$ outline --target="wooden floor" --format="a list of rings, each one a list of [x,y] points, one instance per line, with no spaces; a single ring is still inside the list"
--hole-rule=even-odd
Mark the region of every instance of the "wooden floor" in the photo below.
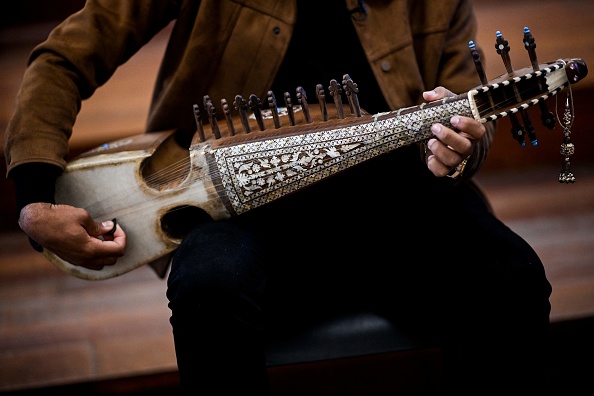
[[[142,378],[153,389],[159,389],[158,383],[175,385],[175,360],[164,281],[156,277],[149,268],[140,268],[118,278],[96,282],[83,281],[63,273],[30,248],[26,238],[15,226],[13,214],[14,201],[10,185],[1,182],[0,211],[0,393],[73,384],[90,384],[99,381],[113,381],[109,394],[128,394],[125,383],[116,393],[112,385],[122,378]],[[547,139],[536,154],[529,153],[521,160],[518,148],[502,142],[512,139],[505,135],[497,142],[484,170],[477,179],[493,206],[495,213],[534,247],[541,257],[553,287],[551,319],[562,335],[557,344],[560,360],[551,370],[564,381],[585,384],[592,390],[591,380],[585,380],[574,373],[576,359],[591,359],[592,347],[584,349],[585,332],[593,328],[594,306],[594,160],[592,138],[584,139],[592,128],[592,122],[575,130],[578,151],[573,166],[578,182],[568,185],[557,183],[558,165],[561,161],[558,151],[559,138]],[[74,149],[89,148],[106,141],[142,130],[154,75],[167,36],[165,31],[124,67],[107,86],[100,89],[92,100],[84,104],[72,143]],[[523,27],[522,16],[535,15],[533,29],[544,28],[552,17],[568,25],[563,29],[555,24],[554,34],[568,34],[567,45],[541,49],[545,51],[580,51],[579,42],[570,39],[581,36],[572,22],[585,27],[594,10],[591,1],[544,2],[550,7],[527,9],[536,2],[513,3],[517,11],[498,19],[490,1],[478,1],[480,19],[488,29],[505,18],[506,26]],[[0,29],[0,128],[3,135],[29,49],[42,39],[52,24]],[[528,162],[541,154],[554,161]],[[594,105],[591,100],[580,104],[586,113]],[[591,98],[591,91],[581,91],[582,97]],[[547,9],[547,16],[538,16],[541,9]],[[162,394],[173,394],[170,387]],[[584,51],[593,52],[590,44]],[[589,78],[586,87],[594,86]],[[487,70],[497,67],[492,62]]]
[[[145,375],[174,375],[176,366],[165,291],[165,282],[157,278],[148,267],[143,267],[117,278],[95,282],[86,281],[67,275],[51,265],[39,254],[32,250],[23,234],[18,231],[4,231],[0,238],[0,392]],[[579,181],[572,185],[560,185],[555,181],[556,169],[510,175],[490,174],[478,179],[491,200],[495,211],[510,227],[529,241],[542,258],[553,287],[551,320],[556,324],[594,318],[594,193],[594,167],[580,169]]]

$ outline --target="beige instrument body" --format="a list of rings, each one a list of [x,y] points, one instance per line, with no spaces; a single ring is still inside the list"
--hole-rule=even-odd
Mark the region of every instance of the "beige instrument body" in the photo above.
[[[187,205],[198,206],[205,209],[217,220],[229,217],[229,213],[221,203],[209,177],[204,177],[205,169],[204,156],[199,155],[199,149],[195,147],[191,156],[190,167],[186,177],[177,184],[167,188],[156,189],[147,184],[143,175],[142,168],[144,161],[151,157],[173,135],[171,131],[139,135],[123,139],[98,148],[69,163],[65,172],[58,180],[56,187],[56,202],[86,209],[95,220],[101,221],[116,218],[118,223],[124,227],[128,242],[125,255],[119,259],[116,265],[104,267],[101,271],[93,270],[70,264],[46,250],[45,254],[51,262],[61,269],[77,277],[92,280],[111,278],[127,272],[165,256],[177,248],[181,240],[165,233],[161,223],[164,213],[176,207]]]

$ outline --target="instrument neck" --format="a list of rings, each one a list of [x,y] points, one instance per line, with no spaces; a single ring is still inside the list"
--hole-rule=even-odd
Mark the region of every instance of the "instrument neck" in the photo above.
[[[473,116],[466,95],[459,95],[439,101],[389,112],[340,120],[301,134],[299,129],[293,129],[291,134],[275,135],[275,131],[243,135],[238,139],[221,140],[217,146],[199,147],[205,152],[211,173],[216,180],[219,194],[228,210],[233,214],[240,214],[305,188],[337,173],[383,154],[426,140],[432,136],[430,128],[435,122],[449,126],[452,115]]]

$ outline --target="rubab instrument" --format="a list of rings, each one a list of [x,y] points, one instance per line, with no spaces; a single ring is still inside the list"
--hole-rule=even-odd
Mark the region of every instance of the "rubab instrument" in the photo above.
[[[298,86],[294,100],[288,92],[283,94],[280,107],[273,92],[269,91],[264,106],[255,94],[245,98],[237,94],[230,104],[223,98],[220,104],[222,118],[217,116],[217,109],[209,95],[193,107],[197,130],[189,149],[184,149],[175,143],[172,131],[132,136],[100,146],[69,162],[56,187],[56,202],[83,208],[97,221],[116,219],[128,235],[126,252],[115,265],[96,270],[74,265],[46,250],[44,254],[57,267],[79,278],[94,280],[116,277],[146,264],[163,267],[192,225],[208,216],[217,221],[236,216],[298,191],[370,159],[402,147],[423,142],[432,136],[429,126],[438,122],[447,126],[452,115],[469,116],[484,124],[507,116],[512,122],[512,137],[522,144],[537,144],[536,133],[527,111],[530,106],[538,106],[544,126],[553,129],[558,120],[563,132],[561,152],[564,158],[559,181],[568,184],[575,180],[568,160],[574,149],[570,136],[573,105],[570,86],[587,76],[587,66],[581,58],[561,59],[541,64],[537,60],[534,41],[529,29],[525,27],[523,40],[531,62],[529,67],[514,71],[511,66],[508,43],[498,31],[495,46],[506,67],[506,73],[490,81],[486,78],[480,58],[473,42],[468,45],[483,85],[462,94],[415,106],[378,114],[369,114],[361,109],[358,99],[359,88],[347,73],[340,81],[331,80],[326,88],[320,84],[316,87],[317,110],[311,109],[305,90]],[[547,107],[546,100],[569,87],[563,119],[559,121]]]

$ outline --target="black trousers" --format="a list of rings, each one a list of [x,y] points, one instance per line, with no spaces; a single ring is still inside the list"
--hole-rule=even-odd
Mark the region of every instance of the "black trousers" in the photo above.
[[[168,296],[178,364],[182,385],[190,394],[268,394],[264,349],[268,337],[295,330],[328,314],[357,309],[369,309],[397,322],[402,329],[449,347],[444,363],[446,394],[498,394],[524,390],[532,394],[546,388],[546,340],[549,321],[551,288],[539,258],[528,244],[493,215],[480,194],[469,183],[456,186],[447,178],[434,178],[422,165],[412,166],[419,159],[416,151],[399,150],[399,157],[386,156],[332,178],[328,181],[228,221],[203,223],[196,226],[176,251],[168,281]]]

